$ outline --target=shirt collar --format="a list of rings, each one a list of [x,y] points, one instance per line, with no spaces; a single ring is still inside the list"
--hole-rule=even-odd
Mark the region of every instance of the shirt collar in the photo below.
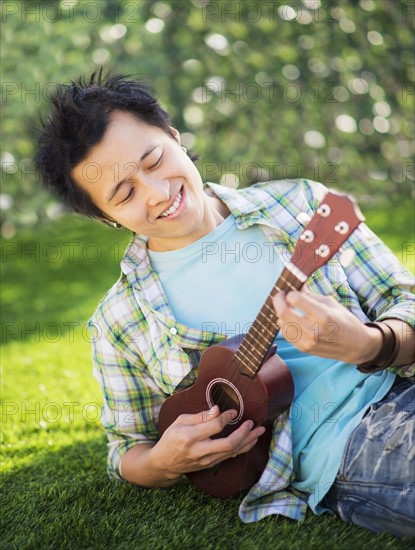
[[[237,221],[241,218],[258,211],[264,206],[262,198],[258,192],[250,193],[248,188],[240,190],[236,190],[225,186],[210,182],[206,182],[204,186],[210,189],[228,208],[232,213]]]
[[[123,275],[127,276],[127,278],[141,266],[145,269],[149,266],[146,265],[149,261],[147,251],[147,238],[141,235],[133,233],[132,237],[127,247],[123,258],[121,261],[121,270]]]
[[[256,223],[261,223],[275,227],[275,223],[270,220],[267,212],[271,205],[275,204],[275,199],[268,193],[259,187],[254,186],[238,190],[234,189],[218,184],[210,182],[205,182],[204,187],[210,189],[228,208],[234,217],[236,224],[239,229],[244,229]],[[134,273],[138,275],[137,271],[144,271],[148,269],[150,261],[147,252],[147,237],[138,234],[134,234],[127,248],[124,256],[121,262],[121,269],[123,274],[130,280],[131,278],[135,279]]]

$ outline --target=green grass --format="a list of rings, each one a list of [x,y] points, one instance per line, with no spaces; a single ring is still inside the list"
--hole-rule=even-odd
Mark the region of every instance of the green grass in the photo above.
[[[385,549],[406,548],[408,544],[385,534],[377,536],[365,530],[345,524],[333,517],[316,517],[309,513],[302,524],[281,518],[271,517],[256,524],[244,525],[239,521],[237,512],[240,498],[224,501],[215,500],[199,492],[186,481],[169,490],[145,490],[109,481],[105,473],[106,440],[99,422],[100,391],[91,373],[89,343],[85,331],[85,324],[99,300],[118,275],[120,255],[129,235],[70,215],[40,229],[25,231],[3,244],[2,278],[3,282],[2,415],[2,533],[0,549],[101,549],[146,548],[215,549],[279,549],[362,548],[377,545]],[[390,223],[392,208],[365,212],[370,224],[402,259],[402,243],[413,243],[411,212],[409,206],[401,209],[394,222]]]

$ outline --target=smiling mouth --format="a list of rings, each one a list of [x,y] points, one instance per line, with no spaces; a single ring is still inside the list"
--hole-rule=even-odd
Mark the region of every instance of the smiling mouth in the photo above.
[[[173,204],[157,218],[162,218],[167,217],[175,213],[176,211],[180,205],[182,198],[182,188],[181,188]]]

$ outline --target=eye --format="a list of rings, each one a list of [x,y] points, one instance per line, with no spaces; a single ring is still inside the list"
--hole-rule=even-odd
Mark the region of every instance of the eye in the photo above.
[[[155,169],[160,166],[161,162],[162,162],[163,154],[161,154],[157,161],[152,165],[149,168],[149,170],[151,170]]]
[[[119,204],[119,205],[127,203],[133,196],[136,188],[132,187],[127,195]]]

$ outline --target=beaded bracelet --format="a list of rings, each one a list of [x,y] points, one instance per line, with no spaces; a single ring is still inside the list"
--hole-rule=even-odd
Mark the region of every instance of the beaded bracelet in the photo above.
[[[363,373],[373,373],[387,368],[393,364],[399,354],[400,344],[393,329],[386,323],[374,322],[365,323],[366,326],[375,328],[381,331],[382,335],[382,345],[376,357],[369,361],[356,366],[358,370]]]

